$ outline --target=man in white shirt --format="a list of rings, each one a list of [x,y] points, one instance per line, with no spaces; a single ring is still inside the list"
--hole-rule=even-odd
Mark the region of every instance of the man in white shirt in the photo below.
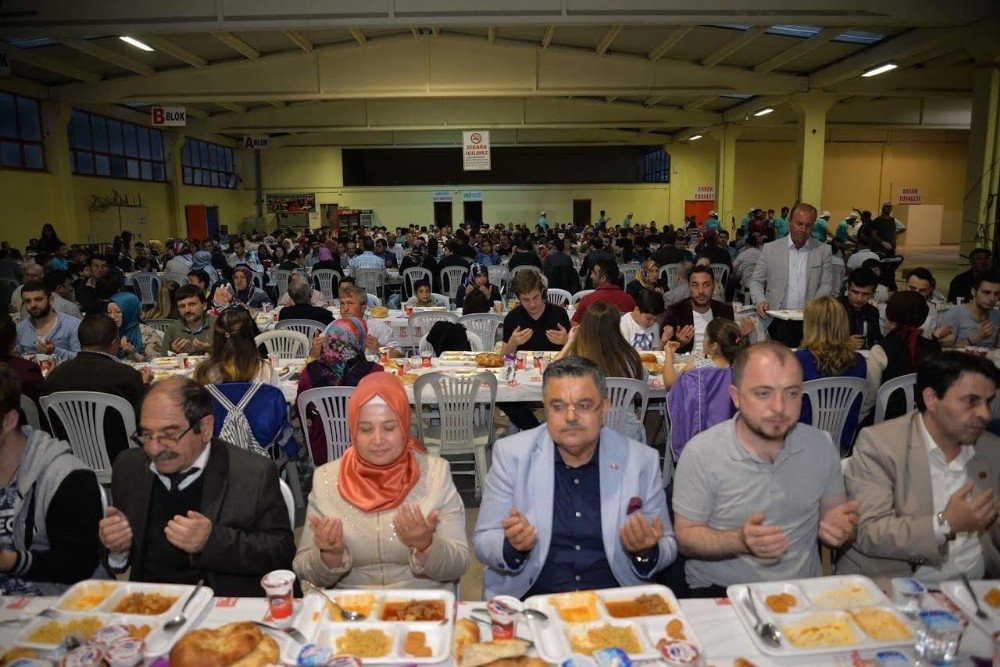
[[[971,579],[994,578],[1000,575],[1000,528],[997,523],[997,493],[1000,482],[1000,438],[985,432],[990,419],[990,407],[1000,382],[1000,372],[992,362],[979,356],[950,351],[924,358],[918,368],[915,392],[917,411],[863,430],[848,461],[845,476],[848,495],[860,502],[857,539],[838,564],[838,573],[856,573],[882,578],[913,576],[927,583],[936,583],[967,574]]]
[[[620,327],[622,334],[628,343],[637,350],[642,351],[661,350],[663,345],[660,336],[659,321],[664,311],[664,303],[662,293],[654,290],[642,290],[635,297],[636,308],[631,312],[623,314],[621,318]]]

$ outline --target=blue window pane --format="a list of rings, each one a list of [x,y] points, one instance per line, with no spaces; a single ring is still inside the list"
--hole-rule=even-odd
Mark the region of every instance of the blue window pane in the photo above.
[[[226,148],[224,152],[224,167],[226,171],[233,172],[233,153],[232,149]]]
[[[195,185],[201,185],[202,181],[202,170],[195,168],[192,172],[192,183]]]
[[[211,145],[209,153],[209,167],[212,169],[218,169],[219,167],[218,153],[217,146]]]
[[[102,155],[94,155],[95,163],[95,172],[99,175],[107,176],[110,175],[110,166],[109,157]]]
[[[162,163],[153,163],[153,179],[157,181],[164,181],[165,179],[164,169]]]
[[[192,184],[192,169],[189,167],[183,167],[183,183],[187,185]]]
[[[209,145],[204,142],[200,142],[200,151],[201,157],[200,166],[204,168],[208,168],[209,164]]]
[[[77,173],[88,174],[93,174],[93,157],[91,153],[87,152],[77,152]]]
[[[93,143],[95,151],[108,151],[107,123],[105,118],[97,116],[92,116]]]
[[[109,146],[110,152],[119,155],[123,154],[122,127],[122,122],[108,118],[108,124]]]
[[[124,151],[126,156],[134,157],[138,155],[138,151],[136,133],[136,126],[130,123],[123,123],[124,137]]]
[[[125,159],[121,157],[112,157],[111,162],[111,175],[118,178],[125,178],[127,172]]]
[[[37,141],[41,141],[41,130],[39,118],[38,101],[29,98],[17,97],[17,104],[21,138],[26,140]]]
[[[181,151],[181,155],[182,165],[191,165],[190,153],[190,149],[191,141],[186,139],[182,145]]]
[[[151,131],[151,135],[152,155],[155,160],[163,160],[162,133],[154,130],[155,131]]]
[[[23,147],[25,164],[23,166],[30,169],[44,169],[44,159],[42,147],[37,145],[24,145]]]
[[[138,129],[139,156],[148,159],[151,155],[149,132],[148,128],[140,127]]]
[[[213,171],[212,173],[211,171],[211,185],[215,187],[219,187],[219,176],[218,172]]]
[[[152,172],[151,163],[147,161],[141,161],[141,178],[144,180],[152,180]]]
[[[127,178],[139,179],[139,164],[137,160],[127,160]]]
[[[72,115],[71,128],[71,146],[78,148],[88,149],[92,146],[91,142],[89,122],[89,115],[83,112],[78,111],[74,111]]]
[[[13,95],[0,93],[0,136],[12,138],[17,138],[17,127],[14,100]]]
[[[21,157],[19,144],[11,142],[2,142],[0,145],[0,166],[11,167],[21,167]]]

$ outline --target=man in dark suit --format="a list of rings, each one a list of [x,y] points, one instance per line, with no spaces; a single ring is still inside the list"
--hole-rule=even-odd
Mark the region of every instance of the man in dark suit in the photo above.
[[[847,294],[837,298],[847,311],[852,341],[858,349],[869,349],[882,340],[882,336],[879,321],[880,317],[879,310],[870,303],[878,284],[878,277],[871,269],[860,267],[852,271],[848,278]]]
[[[137,370],[126,364],[119,362],[116,357],[119,347],[118,331],[114,321],[104,314],[90,314],[83,318],[78,328],[81,350],[74,359],[68,360],[54,367],[46,379],[46,393],[69,391],[89,391],[115,395],[127,399],[138,416],[147,385],[153,380],[153,373],[147,368]],[[109,459],[113,463],[120,452],[129,448],[129,438],[132,434],[126,432],[121,418],[116,411],[108,411],[105,416],[104,429]],[[60,426],[54,423],[55,436],[64,437]]]
[[[715,287],[714,274],[708,266],[696,266],[691,269],[688,278],[688,284],[691,296],[670,306],[665,312],[662,327],[662,340],[665,344],[672,340],[680,343],[677,353],[700,352],[705,330],[709,322],[717,318],[735,320],[733,305],[712,299]],[[748,335],[753,323],[747,318],[739,322],[743,335]]]
[[[269,571],[289,567],[296,551],[293,534],[274,462],[212,437],[214,424],[213,401],[207,389],[189,379],[173,378],[155,384],[144,400],[136,439],[143,446],[125,451],[115,463],[112,476],[113,506],[109,507],[99,529],[100,540],[108,552],[108,565],[117,573],[131,567],[130,579],[136,581],[192,584],[203,578],[218,596],[263,596],[259,579]]]

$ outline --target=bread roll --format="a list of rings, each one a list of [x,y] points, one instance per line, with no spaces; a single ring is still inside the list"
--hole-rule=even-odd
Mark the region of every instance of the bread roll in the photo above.
[[[465,646],[479,642],[480,638],[480,634],[478,625],[474,620],[467,618],[461,618],[456,621],[454,631],[453,645],[454,649],[453,655],[457,661]]]
[[[180,638],[171,650],[169,658],[171,667],[262,667],[280,662],[280,653],[276,641],[264,635],[255,624],[247,622],[237,622],[221,626],[215,629],[204,629],[192,630]]]
[[[527,641],[516,639],[494,641],[470,644],[464,647],[460,654],[456,655],[456,667],[480,667],[505,658],[517,658],[524,655],[529,644]]]

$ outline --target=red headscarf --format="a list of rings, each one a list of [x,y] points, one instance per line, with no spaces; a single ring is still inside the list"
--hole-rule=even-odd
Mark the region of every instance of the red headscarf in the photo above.
[[[365,512],[388,510],[400,505],[419,479],[419,469],[414,453],[424,451],[422,444],[410,436],[410,405],[400,381],[394,374],[377,373],[363,377],[348,402],[348,428],[352,444],[356,441],[361,408],[375,397],[381,397],[395,414],[404,442],[403,450],[397,459],[386,465],[374,465],[364,460],[353,445],[347,449],[341,459],[339,479],[339,487],[342,498]]]

